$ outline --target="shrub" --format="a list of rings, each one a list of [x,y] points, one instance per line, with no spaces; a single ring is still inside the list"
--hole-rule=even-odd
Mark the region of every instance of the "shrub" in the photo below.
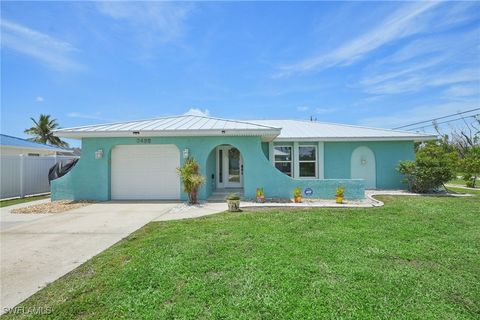
[[[240,197],[238,193],[230,193],[226,198],[226,200],[231,200],[233,201],[240,200]]]
[[[431,192],[442,186],[447,182],[455,177],[454,170],[454,164],[456,161],[456,154],[452,152],[449,152],[435,143],[427,143],[418,150],[417,152],[415,161],[401,161],[396,169],[405,176],[404,182],[406,182],[410,191],[421,193]]]
[[[256,191],[256,196],[257,198],[264,197],[264,189],[262,188],[257,188]]]
[[[302,189],[298,187],[293,190],[293,194],[295,198],[301,197],[302,193]]]
[[[337,187],[336,190],[336,196],[338,197],[342,197],[344,196],[345,188],[343,187]]]
[[[464,172],[463,178],[466,182],[466,186],[474,188],[476,185],[476,181],[480,174],[480,146],[473,146],[466,151],[464,158],[459,160],[459,166],[463,173]]]
[[[184,191],[188,194],[189,200],[189,204],[194,204],[198,203],[198,190],[205,182],[205,177],[200,175],[198,162],[194,158],[190,157],[186,159],[184,165],[176,169],[181,178],[184,187]]]

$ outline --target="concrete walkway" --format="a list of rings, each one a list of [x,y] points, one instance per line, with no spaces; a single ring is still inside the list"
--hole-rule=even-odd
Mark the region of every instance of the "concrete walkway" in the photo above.
[[[25,204],[1,208],[1,277],[1,313],[23,301],[46,285],[71,271],[89,259],[108,248],[152,220],[164,221],[198,217],[227,210],[226,204],[206,204],[195,207],[190,207],[180,203],[156,202],[152,203],[138,202],[106,202],[90,205],[63,213],[51,214],[12,214],[9,210],[27,205]],[[46,200],[42,200],[28,203],[28,205],[38,204]]]

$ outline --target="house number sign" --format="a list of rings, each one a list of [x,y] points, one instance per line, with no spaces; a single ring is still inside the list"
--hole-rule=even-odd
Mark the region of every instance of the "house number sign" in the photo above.
[[[151,138],[137,138],[137,143],[142,144],[150,144],[151,142]]]
[[[313,195],[313,189],[309,188],[307,188],[304,190],[304,194],[307,196],[309,196]]]

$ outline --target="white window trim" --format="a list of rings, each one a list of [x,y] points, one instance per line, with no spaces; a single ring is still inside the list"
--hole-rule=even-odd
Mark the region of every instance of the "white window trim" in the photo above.
[[[294,151],[292,146],[290,145],[273,145],[273,154],[272,158],[273,160],[273,164],[276,170],[280,170],[276,168],[276,163],[289,163],[291,164],[290,169],[291,167],[290,177],[294,178],[294,169],[293,167],[294,163],[293,159]],[[276,160],[275,157],[275,148],[278,148],[276,147],[290,148],[291,161]],[[281,171],[284,175],[285,173]]]
[[[298,179],[318,179],[318,146],[313,144],[303,145],[303,144],[298,146]],[[315,164],[314,169],[315,167],[315,174],[314,176],[302,177],[300,175],[300,164],[302,163],[313,163]],[[315,150],[314,154],[315,156],[315,160],[300,160],[300,154],[299,149],[303,147],[313,147]]]
[[[317,158],[318,164],[317,166],[318,170],[318,179],[323,179],[325,178],[324,173],[324,143],[323,141],[319,141],[318,144],[318,150],[317,154],[318,160]]]

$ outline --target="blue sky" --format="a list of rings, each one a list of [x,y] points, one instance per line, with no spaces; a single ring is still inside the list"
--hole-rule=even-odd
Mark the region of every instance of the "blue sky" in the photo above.
[[[239,3],[223,2],[167,3],[111,2],[2,2],[1,27],[1,133],[24,137],[23,130],[30,125],[29,117],[37,117],[41,112],[53,115],[63,127],[146,118],[185,113],[190,109],[197,109],[217,117],[247,119],[280,118],[307,119],[312,115],[319,120],[390,128],[474,108],[480,106],[480,3],[470,2],[299,2],[295,3],[253,2]]]

